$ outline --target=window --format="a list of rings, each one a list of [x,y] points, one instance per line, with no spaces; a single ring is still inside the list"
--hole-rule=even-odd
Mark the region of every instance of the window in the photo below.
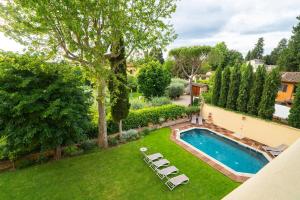
[[[286,92],[287,90],[287,84],[281,84],[280,88],[279,86],[279,91]]]

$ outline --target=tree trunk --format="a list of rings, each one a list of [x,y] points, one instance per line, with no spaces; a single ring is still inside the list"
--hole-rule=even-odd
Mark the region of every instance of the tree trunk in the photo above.
[[[61,146],[60,145],[56,147],[55,151],[55,155],[54,159],[56,160],[60,160],[61,158]]]
[[[105,105],[105,92],[106,86],[105,81],[100,81],[99,85],[98,86],[97,103],[98,101],[98,116],[99,114],[98,123],[98,146],[101,147],[106,148],[108,147],[107,134],[106,118]]]
[[[120,120],[119,123],[119,135],[121,136],[123,132],[122,129],[122,120]]]
[[[190,106],[192,106],[193,102],[193,96],[192,85],[193,79],[192,81],[192,76],[190,76],[189,80],[190,94]]]

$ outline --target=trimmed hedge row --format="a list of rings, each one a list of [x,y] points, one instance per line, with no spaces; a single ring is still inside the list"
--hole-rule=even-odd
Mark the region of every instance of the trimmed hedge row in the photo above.
[[[170,105],[165,105],[157,107],[150,107],[142,109],[136,110],[130,110],[130,112],[128,116],[123,122],[123,130],[136,129],[134,128],[144,127],[148,126],[149,123],[156,124],[158,124],[164,121],[168,120],[172,120],[185,116],[190,115],[193,113],[199,112],[199,107],[186,107],[177,105],[169,104]],[[108,134],[112,134],[118,132],[118,125],[114,122],[113,121],[110,115],[109,115],[107,119],[107,122]]]

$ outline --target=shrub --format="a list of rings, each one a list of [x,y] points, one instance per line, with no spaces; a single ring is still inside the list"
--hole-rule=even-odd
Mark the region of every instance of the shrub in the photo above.
[[[110,137],[109,136],[108,141],[109,146],[115,146],[119,144],[119,141],[117,137]]]
[[[61,63],[50,63],[45,61],[39,57],[32,57],[28,55],[19,55],[8,53],[1,53],[0,58],[0,127],[4,127],[0,134],[6,137],[7,147],[9,151],[10,158],[15,159],[20,153],[35,150],[41,151],[54,148],[72,143],[78,142],[85,138],[85,131],[90,128],[91,124],[89,113],[89,108],[91,104],[91,92],[87,89],[80,69]]]
[[[84,151],[88,151],[93,149],[98,146],[97,145],[96,141],[91,140],[88,140],[84,141],[84,142],[80,144],[80,149],[81,147]]]
[[[200,112],[200,107],[198,106],[189,106],[191,107],[187,107],[185,113],[187,114],[185,115],[191,116],[189,115],[195,114]]]
[[[184,92],[184,85],[181,83],[172,83],[167,87],[166,94],[166,95],[172,99],[174,99],[180,97]]]
[[[200,101],[199,98],[194,98],[193,101],[193,106],[199,106],[200,105]]]
[[[219,66],[216,71],[215,74],[214,78],[214,82],[212,94],[212,100],[211,98],[212,102],[211,103],[215,105],[217,105],[219,100],[221,88],[222,72],[222,68],[223,67]]]
[[[151,106],[160,106],[164,105],[171,104],[171,100],[167,97],[155,97],[153,98],[152,98],[150,102]]]
[[[135,98],[137,99],[133,99],[130,101],[131,107],[129,107],[133,110],[136,110],[141,109],[149,106],[148,105],[144,100],[139,99]]]
[[[275,101],[277,94],[278,87],[280,84],[280,74],[278,69],[273,69],[267,76],[265,80],[265,82],[261,99],[261,101],[259,104],[258,112],[258,116],[264,119],[272,119],[274,111],[275,111]]]
[[[172,120],[187,115],[187,113],[190,113],[190,108],[185,108],[187,107],[177,105],[169,104],[170,105],[165,105],[157,107],[150,107],[138,110],[131,110],[128,116],[123,122],[123,126],[124,130],[134,129],[136,128],[149,126],[147,125],[151,123],[154,124],[158,124],[162,121],[159,120],[164,117],[164,120]],[[108,133],[110,134],[118,132],[118,128],[117,124],[112,121],[111,116],[108,116],[107,121]]]
[[[150,134],[149,133],[151,132],[151,129],[147,127],[143,129],[140,133],[141,136],[145,136]]]
[[[139,137],[138,131],[133,129],[130,129],[130,130],[123,132],[121,136],[120,137],[120,141],[123,142],[134,140],[138,139]]]
[[[162,67],[160,63],[157,61],[150,61],[150,62],[144,65],[141,69],[138,75],[138,79],[139,89],[144,95],[147,99],[148,99],[152,98],[150,97],[163,96],[166,88],[169,84],[171,80],[170,73]]]
[[[211,103],[212,99],[212,92],[210,91],[208,92],[206,92],[201,94],[204,99],[205,102],[207,103]]]
[[[75,145],[71,145],[66,147],[65,147],[63,151],[65,155],[69,156],[73,156],[81,154],[83,152],[82,149],[79,148]]]
[[[300,128],[300,82],[297,86],[296,92],[293,104],[293,106],[290,111],[290,113],[288,117],[288,121],[289,125],[290,125],[296,128]]]
[[[129,75],[127,77],[127,85],[131,93],[132,92],[136,92],[138,87],[138,85],[137,78],[135,76]]]
[[[26,168],[30,166],[32,166],[37,163],[33,160],[27,159],[22,159],[20,160],[19,160],[15,162],[15,166],[17,169],[21,169]]]
[[[239,95],[237,101],[237,110],[241,112],[247,112],[247,108],[248,102],[250,98],[250,93],[253,83],[253,70],[251,65],[249,63],[246,68],[242,75],[242,76],[239,89]]]
[[[172,78],[171,81],[171,83],[179,83],[183,85],[185,86],[183,87],[187,87],[189,84],[189,82],[187,80],[179,78]]]

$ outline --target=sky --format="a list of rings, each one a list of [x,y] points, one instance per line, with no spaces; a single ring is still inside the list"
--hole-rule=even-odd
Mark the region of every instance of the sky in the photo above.
[[[202,45],[215,45],[216,43],[224,41],[230,49],[234,49],[239,51],[245,55],[250,48],[251,50],[259,37],[264,37],[265,41],[265,53],[269,53],[278,43],[280,39],[290,37],[293,25],[297,24],[296,16],[300,15],[300,0],[182,0],[178,2],[177,10],[171,19],[178,37],[173,43],[169,45],[167,49],[181,46]],[[0,32],[0,49],[14,51],[20,51],[24,48],[13,41],[9,39]]]

